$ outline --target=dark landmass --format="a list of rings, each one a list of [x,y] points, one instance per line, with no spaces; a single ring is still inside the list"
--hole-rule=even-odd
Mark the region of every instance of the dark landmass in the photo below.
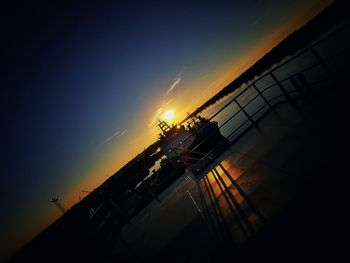
[[[179,169],[177,173],[170,173],[176,168],[171,165],[161,168],[159,172],[165,177],[164,181],[154,185],[145,181],[140,187],[136,186],[149,174],[149,170],[162,155],[159,150],[160,142],[156,141],[133,159],[77,204],[70,209],[62,216],[16,253],[8,262],[62,262],[66,261],[89,262],[102,262],[106,251],[110,250],[113,243],[113,238],[118,232],[121,227],[151,201],[184,171]],[[290,35],[240,76],[186,118],[183,123],[190,117],[196,115],[206,108],[257,76],[287,56],[293,54],[307,46],[329,29],[340,24],[348,15],[346,3],[341,1],[337,1],[301,28]],[[116,205],[125,212],[112,214],[109,221],[105,221],[104,229],[109,229],[109,232],[100,231],[97,235],[95,229],[102,226],[93,225],[94,219],[90,211],[107,210]],[[106,243],[106,236],[112,236]],[[171,178],[166,178],[168,174],[172,174]],[[132,192],[134,197],[128,197]],[[96,222],[102,221],[96,217]],[[115,225],[109,225],[112,221]],[[148,190],[152,188],[153,192]]]

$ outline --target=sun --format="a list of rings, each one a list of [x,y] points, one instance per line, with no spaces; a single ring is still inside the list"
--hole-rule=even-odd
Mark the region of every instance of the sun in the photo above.
[[[172,121],[174,118],[174,111],[170,110],[169,110],[165,112],[163,116],[166,121]]]

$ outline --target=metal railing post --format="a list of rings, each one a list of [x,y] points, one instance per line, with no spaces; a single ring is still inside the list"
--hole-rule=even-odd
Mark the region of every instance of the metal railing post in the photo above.
[[[255,126],[257,126],[256,122],[252,119],[252,118],[244,109],[239,103],[236,98],[234,100],[235,102],[243,113],[244,113],[251,123]]]
[[[280,89],[284,96],[285,96],[287,101],[291,101],[291,98],[289,94],[286,89],[285,89],[281,83],[276,77],[273,73],[271,70],[270,75],[276,83]]]
[[[305,76],[302,72],[300,72],[297,74],[297,78],[299,82],[305,90],[307,94],[311,94],[312,92],[311,86],[307,80]]]
[[[330,78],[335,80],[335,79],[334,75],[332,71],[328,66],[326,63],[316,51],[314,48],[315,47],[310,47],[310,50],[311,52],[317,60],[327,73],[330,77]]]
[[[253,84],[252,85],[257,92],[261,97],[271,110],[272,108],[272,106],[262,93],[256,86],[257,85]]]
[[[126,217],[124,211],[122,211],[122,209],[112,200],[113,199],[109,197],[108,199],[117,213],[117,215],[121,217],[122,220],[126,221]]]
[[[304,97],[305,95],[304,91],[303,90],[300,86],[298,82],[297,81],[294,76],[290,77],[289,80],[290,82],[294,88],[300,95],[300,96]]]

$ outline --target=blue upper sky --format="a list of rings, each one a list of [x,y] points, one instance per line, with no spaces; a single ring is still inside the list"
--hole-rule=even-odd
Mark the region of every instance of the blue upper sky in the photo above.
[[[49,201],[52,196],[59,195],[67,208],[77,202],[83,188],[93,189],[156,138],[152,121],[158,117],[168,108],[172,108],[178,120],[197,107],[221,88],[220,83],[224,83],[240,61],[253,61],[256,57],[247,57],[252,52],[262,50],[263,44],[267,45],[269,36],[282,37],[299,23],[303,24],[312,11],[325,6],[330,1],[280,1],[246,0],[241,1],[104,1],[73,3],[62,1],[42,3],[27,1],[3,8],[1,16],[1,120],[1,146],[0,217],[1,236],[0,241],[4,250],[12,251],[13,247],[20,246],[59,215]]]

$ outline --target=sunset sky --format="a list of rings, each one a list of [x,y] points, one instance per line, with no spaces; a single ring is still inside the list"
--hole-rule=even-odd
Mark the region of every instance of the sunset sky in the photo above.
[[[72,1],[49,1],[39,4],[34,1],[25,1],[1,10],[1,78],[2,88],[0,102],[2,122],[1,134],[0,229],[0,255],[7,255],[30,239],[60,216],[59,210],[50,203],[51,196],[59,196],[64,208],[69,208],[85,195],[82,190],[92,191],[121,167],[155,140],[159,132],[156,127],[156,121],[168,111],[174,111],[174,122],[179,121],[220,90],[289,34],[325,8],[332,1],[300,0],[278,1],[247,0],[241,1],[126,1],[122,4],[117,1],[87,1],[83,4]]]

